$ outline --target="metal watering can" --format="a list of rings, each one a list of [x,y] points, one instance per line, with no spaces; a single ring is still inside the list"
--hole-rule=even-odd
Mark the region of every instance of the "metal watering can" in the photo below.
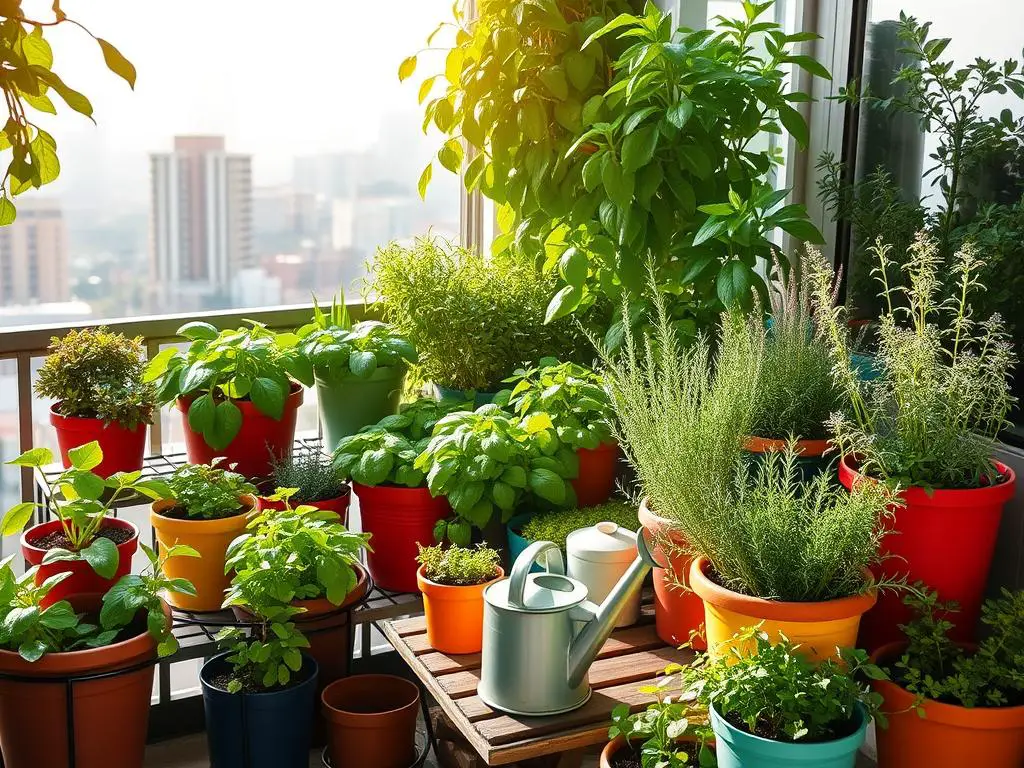
[[[516,715],[551,715],[570,711],[584,705],[591,695],[587,672],[594,659],[615,626],[619,613],[653,566],[657,566],[642,535],[637,535],[638,556],[599,607],[587,600],[588,590],[584,584],[565,575],[564,561],[559,547],[552,542],[538,541],[528,546],[515,561],[510,577],[491,584],[484,591],[484,626],[480,682],[477,691],[481,699],[492,708]],[[531,568],[542,554],[547,554],[546,571],[531,573]]]

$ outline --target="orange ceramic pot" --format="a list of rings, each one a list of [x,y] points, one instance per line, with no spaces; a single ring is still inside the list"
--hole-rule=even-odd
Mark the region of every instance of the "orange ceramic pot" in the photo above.
[[[703,632],[704,610],[701,599],[686,586],[689,579],[691,560],[680,548],[686,545],[682,534],[674,522],[657,514],[651,510],[645,498],[638,511],[639,523],[647,530],[654,545],[652,553],[657,562],[667,563],[667,568],[653,568],[655,607],[656,633],[667,644],[678,646],[688,643],[696,650],[706,649]]]
[[[182,610],[203,612],[220,610],[230,578],[225,572],[225,555],[228,545],[237,537],[245,532],[249,514],[256,504],[255,496],[245,495],[238,499],[244,511],[230,517],[211,520],[180,519],[164,516],[162,512],[175,506],[176,502],[172,498],[153,502],[150,518],[162,553],[175,544],[185,544],[199,552],[200,557],[173,557],[166,562],[164,569],[169,578],[185,578],[192,582],[196,591],[196,596],[172,593],[168,597],[168,602]]]
[[[483,592],[486,587],[504,576],[504,571],[499,567],[497,577],[485,583],[469,586],[452,586],[435,583],[425,577],[422,565],[416,572],[418,586],[423,595],[428,642],[435,650],[452,654],[464,654],[481,652],[482,646],[483,620],[484,609]]]
[[[888,728],[877,728],[878,768],[960,768],[964,766],[983,766],[995,768],[1024,766],[1024,706],[998,708],[984,707],[967,708],[927,699],[919,703],[925,716],[921,717],[915,709],[916,696],[892,681],[874,680],[870,684],[884,699],[882,710],[889,720]],[[897,658],[905,648],[905,643],[890,643],[878,649],[872,656],[872,662],[882,665]]]
[[[818,660],[838,657],[837,648],[855,648],[861,616],[875,604],[878,595],[874,589],[855,596],[820,602],[782,602],[743,595],[721,586],[708,577],[710,562],[703,556],[691,563],[690,586],[704,603],[706,634],[709,652],[714,656],[724,656],[734,644],[732,637],[743,629],[760,624],[769,634],[781,633],[795,643],[800,643],[811,659]],[[865,572],[865,580],[870,580],[870,574]]]

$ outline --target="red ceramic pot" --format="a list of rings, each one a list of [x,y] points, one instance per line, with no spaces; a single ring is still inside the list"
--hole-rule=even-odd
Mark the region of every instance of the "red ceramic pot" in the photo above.
[[[579,462],[579,472],[577,478],[571,481],[579,507],[588,507],[604,503],[609,499],[614,489],[619,452],[619,448],[616,442],[606,442],[593,449],[580,448],[576,452]]]
[[[972,489],[936,490],[930,493],[921,487],[910,487],[902,493],[905,505],[895,509],[890,531],[883,539],[880,549],[883,561],[873,569],[877,577],[906,577],[910,584],[920,580],[937,592],[941,601],[956,601],[961,609],[949,619],[956,623],[949,636],[957,642],[971,642],[974,638],[1004,505],[1014,495],[1015,475],[1012,469],[997,462],[996,467],[1004,479],[996,485]],[[862,620],[858,646],[872,651],[885,644],[903,639],[899,626],[911,619],[911,611],[903,604],[901,595],[883,591],[876,605]],[[839,467],[839,479],[847,489],[866,479],[849,457],[843,457]]]
[[[54,587],[43,602],[44,607],[70,596],[91,593],[104,594],[122,577],[130,573],[132,560],[138,546],[139,529],[130,521],[105,517],[101,528],[121,528],[131,531],[131,538],[117,545],[119,558],[117,570],[113,578],[105,579],[97,574],[85,560],[63,561],[42,565],[47,550],[34,546],[33,542],[61,529],[61,521],[53,520],[33,527],[24,532],[21,538],[21,549],[26,562],[31,566],[40,566],[35,579],[37,585],[42,584],[44,580],[58,573],[69,572],[73,574]]]
[[[374,551],[367,551],[367,564],[377,586],[385,590],[401,592],[414,592],[418,590],[416,582],[418,543],[429,546],[434,543],[433,529],[436,522],[450,515],[451,509],[446,497],[433,497],[427,488],[411,488],[392,486],[380,486],[374,487],[353,483],[353,490],[358,499],[363,531],[372,534],[370,545]]]
[[[281,419],[277,420],[260,412],[250,400],[233,400],[242,412],[242,425],[236,437],[222,450],[216,451],[207,444],[202,434],[191,429],[188,423],[188,410],[193,397],[178,398],[177,405],[182,414],[187,456],[191,464],[208,464],[218,457],[224,457],[223,466],[235,465],[233,470],[251,479],[265,477],[271,473],[273,460],[280,460],[290,456],[294,439],[298,409],[303,401],[304,391],[300,385],[293,383],[290,395],[286,400]]]
[[[129,429],[114,421],[105,424],[102,419],[65,416],[59,413],[60,401],[50,407],[50,421],[55,429],[61,458],[65,468],[71,467],[68,450],[96,441],[100,444],[104,460],[91,471],[104,478],[119,472],[137,471],[142,469],[145,450],[146,424],[140,422],[134,429]]]
[[[652,553],[656,561],[669,563],[670,568],[653,568],[655,604],[656,633],[665,643],[676,646],[688,643],[696,650],[707,650],[704,628],[705,614],[703,600],[688,587],[692,559],[678,549],[685,544],[679,531],[672,521],[654,513],[644,498],[638,512],[639,520],[644,529],[648,531],[655,547]],[[675,546],[662,547],[658,545],[659,539]]]
[[[333,498],[309,503],[309,505],[322,510],[335,512],[339,517],[343,525],[348,526],[348,513],[351,497],[351,490],[347,486],[343,494]],[[258,510],[281,510],[285,508],[284,502],[278,501],[272,501],[262,496],[257,496],[256,506]],[[294,507],[299,505],[293,499],[292,506]]]

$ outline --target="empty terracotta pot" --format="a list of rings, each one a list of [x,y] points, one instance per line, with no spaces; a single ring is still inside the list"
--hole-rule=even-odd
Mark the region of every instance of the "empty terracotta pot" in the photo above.
[[[359,675],[339,680],[326,687],[322,694],[323,712],[328,724],[329,749],[334,766],[363,766],[377,768],[407,768],[414,762],[416,754],[415,733],[420,698],[418,686],[402,677],[383,675]]]

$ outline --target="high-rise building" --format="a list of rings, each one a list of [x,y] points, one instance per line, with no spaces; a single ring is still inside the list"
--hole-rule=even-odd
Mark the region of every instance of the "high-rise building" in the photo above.
[[[6,306],[44,303],[65,302],[70,298],[70,283],[67,229],[60,204],[54,200],[23,197],[17,200],[17,218],[11,225],[0,228],[0,303]]]
[[[154,280],[154,297],[158,311],[187,311],[225,306],[230,300],[230,283],[236,273],[253,265],[251,156],[227,153],[223,136],[179,136],[174,139],[174,152],[151,154],[151,269]]]

